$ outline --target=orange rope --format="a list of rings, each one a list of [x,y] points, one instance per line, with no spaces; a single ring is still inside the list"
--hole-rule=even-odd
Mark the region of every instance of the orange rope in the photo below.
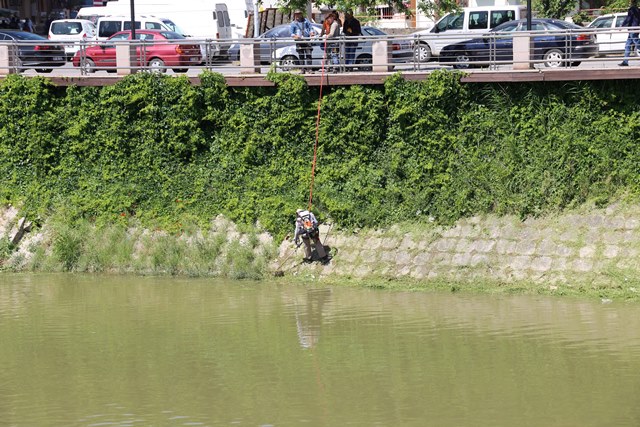
[[[317,159],[317,152],[319,137],[319,127],[321,115],[321,105],[323,93],[323,86],[325,71],[325,61],[327,57],[327,38],[325,38],[324,43],[324,53],[321,65],[321,77],[318,103],[317,112],[316,127],[314,149],[311,176],[310,188],[309,192],[308,211],[311,211],[312,203],[313,189],[315,177],[315,170]]]

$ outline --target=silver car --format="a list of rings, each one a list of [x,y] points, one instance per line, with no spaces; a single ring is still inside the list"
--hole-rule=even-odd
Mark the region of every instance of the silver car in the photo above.
[[[268,30],[257,38],[259,59],[261,64],[276,64],[283,70],[295,69],[300,66],[299,57],[295,43],[290,34],[290,24],[283,24]],[[362,26],[363,38],[358,42],[355,53],[355,68],[362,71],[371,70],[372,58],[372,41],[368,37],[389,37],[386,33],[376,27]],[[391,63],[398,63],[410,62],[413,58],[413,50],[411,42],[407,40],[393,39],[391,43]],[[325,53],[323,49],[325,43],[318,37],[311,40],[313,45],[312,54],[313,65],[317,68],[321,66]],[[347,38],[340,38],[336,40],[340,49],[340,60],[344,65],[344,43]],[[239,59],[239,45],[234,45],[230,50],[230,56],[232,60]],[[312,24],[316,34],[320,34],[322,27],[317,24]]]

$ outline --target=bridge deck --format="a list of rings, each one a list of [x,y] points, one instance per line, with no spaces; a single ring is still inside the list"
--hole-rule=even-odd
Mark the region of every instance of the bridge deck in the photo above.
[[[640,67],[629,67],[620,69],[539,69],[516,71],[468,71],[461,81],[468,83],[524,82],[561,81],[610,80],[640,79]],[[368,72],[360,73],[324,74],[324,85],[351,85],[355,84],[368,85],[380,85],[392,72],[383,73]],[[124,77],[118,76],[90,76],[62,77],[50,76],[49,79],[55,84],[61,86],[104,86],[114,84]],[[266,74],[243,74],[241,75],[224,75],[228,86],[273,86],[274,84],[266,79]],[[407,80],[417,81],[426,79],[431,71],[402,71],[403,77]],[[318,86],[323,78],[320,73],[304,75],[310,86]],[[200,81],[199,77],[188,77],[191,82],[197,85]]]

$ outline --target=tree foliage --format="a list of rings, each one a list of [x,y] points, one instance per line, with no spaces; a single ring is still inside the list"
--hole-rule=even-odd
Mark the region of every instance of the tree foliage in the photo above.
[[[533,8],[538,17],[552,18],[559,19],[563,19],[568,15],[575,10],[578,4],[577,0],[535,0],[533,3]]]
[[[0,85],[0,158],[0,196],[3,202],[22,206],[28,218],[45,217],[62,208],[68,221],[81,217],[92,222],[111,223],[134,216],[146,226],[176,229],[186,222],[206,223],[221,213],[240,224],[260,224],[280,237],[290,229],[295,209],[308,204],[319,90],[307,86],[301,75],[275,74],[269,77],[277,86],[266,88],[229,88],[220,74],[204,73],[198,86],[191,85],[186,78],[139,73],[107,87],[55,87],[45,79],[8,76]],[[640,135],[639,86],[619,82],[502,84],[462,84],[458,73],[440,70],[423,82],[406,82],[400,74],[390,77],[383,86],[354,86],[326,88],[322,103],[313,208],[321,218],[330,217],[342,227],[378,227],[405,220],[451,222],[462,217],[484,213],[538,215],[593,200],[603,204],[620,193],[639,194]]]

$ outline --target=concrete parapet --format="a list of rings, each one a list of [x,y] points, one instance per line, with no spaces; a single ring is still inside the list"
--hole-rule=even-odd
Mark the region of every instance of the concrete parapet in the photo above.
[[[240,58],[241,74],[251,74],[260,73],[260,64],[259,45],[252,43],[242,43],[240,46]]]
[[[391,43],[386,40],[382,40],[378,41],[372,41],[372,51],[373,59],[372,57],[373,69],[374,72],[388,72],[391,68],[390,64],[391,60]]]
[[[128,75],[136,72],[135,66],[136,62],[136,47],[128,44],[116,44],[116,66],[118,75]]]
[[[513,38],[513,70],[527,70],[533,68],[533,64],[530,62],[531,60],[532,40],[529,34],[522,35],[515,35]]]
[[[5,75],[12,74],[16,72],[16,66],[14,58],[15,58],[17,53],[14,46],[4,45],[0,47],[0,75]]]

